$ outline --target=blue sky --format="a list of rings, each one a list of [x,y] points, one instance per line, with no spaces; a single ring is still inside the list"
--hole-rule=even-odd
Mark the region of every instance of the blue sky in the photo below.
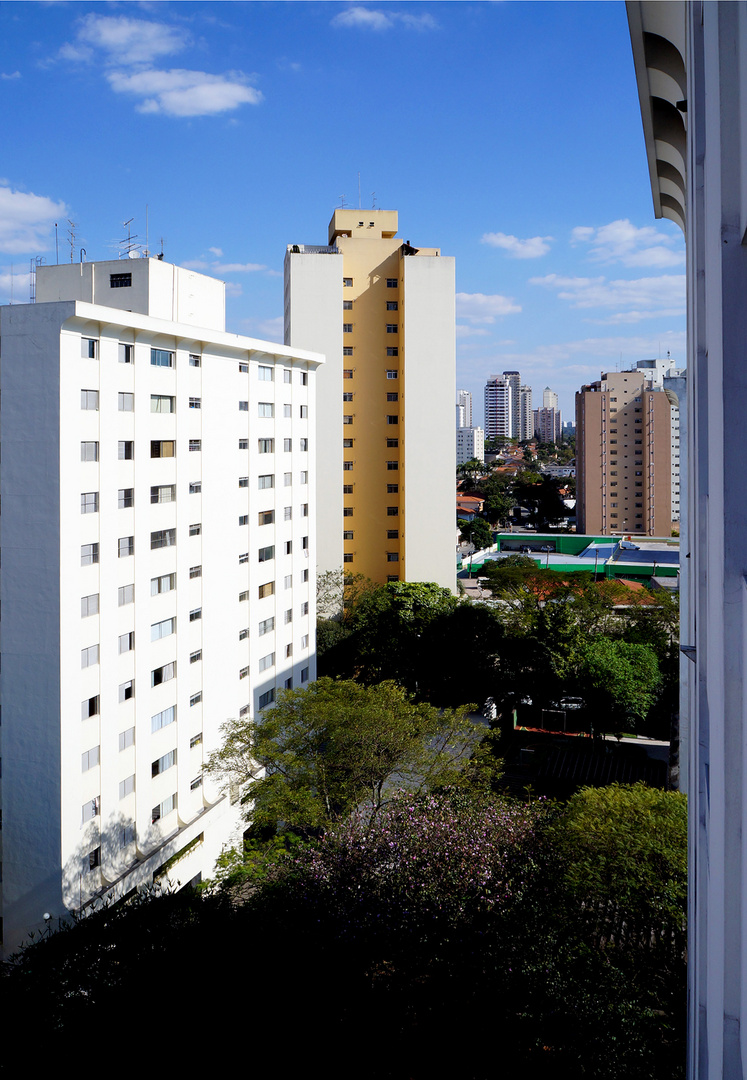
[[[684,364],[685,333],[684,244],[673,224],[654,220],[624,5],[620,2],[390,3],[17,3],[0,4],[0,101],[4,123],[0,153],[0,303],[14,302],[27,302],[29,259],[55,260],[54,221],[58,222],[60,261],[69,260],[68,217],[89,260],[116,257],[127,219],[144,244],[148,205],[150,250],[164,249],[167,260],[202,269],[227,281],[229,330],[282,341],[282,266],[286,243],[326,243],[328,220],[341,199],[357,207],[359,172],[362,206],[399,210],[400,237],[457,257],[457,383],[474,393],[476,419],[482,417],[482,390],[488,376],[518,368],[538,399],[545,385],[558,391],[566,419],[572,416],[574,390],[600,373],[669,351]]]

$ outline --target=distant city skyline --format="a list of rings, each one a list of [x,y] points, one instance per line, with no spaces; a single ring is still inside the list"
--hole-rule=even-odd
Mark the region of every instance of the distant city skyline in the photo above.
[[[73,221],[73,260],[112,258],[132,244],[165,254],[167,259],[227,281],[227,326],[232,332],[282,341],[283,259],[288,236],[312,244],[337,206],[397,209],[408,228],[403,239],[437,237],[443,255],[457,259],[457,385],[474,395],[473,424],[482,424],[483,387],[490,374],[516,368],[537,394],[548,384],[558,393],[563,414],[571,417],[575,390],[606,372],[671,352],[679,367],[684,363],[684,244],[674,223],[654,220],[624,4],[550,3],[247,4],[205,3],[114,6],[106,3],[24,4],[11,1],[0,6],[0,88],[6,145],[13,147],[0,178],[0,303],[29,301],[29,260],[70,261],[69,221]],[[370,90],[397,83],[397,108]]]

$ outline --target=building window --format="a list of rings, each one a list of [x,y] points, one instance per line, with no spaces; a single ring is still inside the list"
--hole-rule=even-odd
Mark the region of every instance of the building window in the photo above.
[[[391,334],[398,333],[398,324],[386,324],[386,333]]]
[[[309,508],[309,504],[307,503],[301,505],[301,517],[308,517]]]
[[[303,418],[308,418],[308,407],[305,405],[300,405],[300,418],[305,419]]]
[[[343,485],[343,494],[353,494],[353,485],[351,484],[347,484]]]
[[[398,506],[387,506],[387,516],[398,516]]]
[[[309,602],[307,601],[302,603],[301,608],[301,615],[304,616],[308,615],[309,611]]]
[[[287,487],[292,485],[292,472],[284,472],[284,486]]]
[[[156,714],[151,717],[151,728],[152,734],[176,721],[176,706],[174,705]]]
[[[150,544],[151,550],[155,550],[176,545],[176,528],[151,531]]]
[[[151,413],[175,413],[175,397],[164,395],[151,394],[150,399],[151,405],[150,409]]]
[[[353,283],[353,278],[351,277],[343,277],[343,287],[352,287]]]
[[[300,438],[300,444],[299,448],[301,452],[308,452],[308,438]]]
[[[352,310],[353,306],[353,301],[351,300],[343,300],[343,310]]]
[[[191,664],[199,662],[202,660],[202,649],[198,649],[190,654],[189,660]]]
[[[386,438],[386,444],[387,448],[396,448],[399,446],[399,442],[398,438]]]
[[[274,404],[267,402],[258,402],[258,416],[261,418],[272,418],[274,415]]]
[[[196,536],[201,535],[201,523],[194,523],[189,526],[189,536],[192,537]]]
[[[386,311],[398,311],[398,301],[386,301]]]
[[[259,600],[273,595],[275,591],[275,581],[260,585],[258,589],[258,594]]]
[[[387,552],[386,556],[388,562],[399,562],[399,557],[398,553],[394,552]]]
[[[398,278],[386,278],[386,284],[388,288],[398,288]]]
[[[202,488],[201,481],[195,481],[189,483],[189,494],[194,494],[201,493]]]
[[[152,504],[165,503],[170,503],[176,501],[176,485],[171,484],[167,485],[162,485],[152,486],[150,490],[150,500]]]
[[[308,583],[309,579],[309,572],[308,568],[307,568],[303,570],[303,574],[302,579],[304,583]]]
[[[191,781],[190,786],[190,790],[193,791],[198,790],[202,786],[203,780],[202,775],[199,775]]]
[[[244,590],[239,593],[239,602],[249,601],[249,594],[248,590]]]
[[[258,670],[262,672],[275,665],[275,653],[273,652],[259,659]]]
[[[120,753],[135,744],[135,727],[133,726],[120,733],[118,739],[119,749]]]
[[[308,484],[308,471],[300,471],[300,485],[304,485]]]
[[[99,613],[99,593],[94,594],[90,594],[81,598],[81,617],[83,618],[92,616]]]
[[[96,411],[99,409],[99,393],[95,390],[81,390],[81,410]]]
[[[248,439],[244,438],[240,438],[238,442],[238,446],[239,450],[248,450]]]
[[[258,519],[258,523],[260,526],[274,523],[275,515],[273,510],[259,512]],[[248,524],[248,518],[243,524]],[[242,524],[241,520],[239,524]]]
[[[398,484],[387,484],[387,493],[390,494],[398,493]]]
[[[202,616],[201,608],[192,609],[189,613],[189,621],[192,622],[201,620]]]
[[[238,367],[239,373],[249,373],[249,363],[239,363]]]
[[[343,333],[353,333],[353,323],[343,323]]]
[[[387,347],[386,352],[387,357],[394,357],[398,356],[398,347],[394,346],[395,347]]]
[[[250,666],[246,666],[241,668],[239,672],[239,678],[240,680],[248,677],[250,672]]]
[[[176,573],[170,573],[151,578],[151,596],[169,592],[176,588]]]
[[[352,517],[353,515],[353,508],[351,507],[344,507],[343,510],[343,516],[346,517]]]
[[[193,749],[202,744],[203,740],[203,733],[199,732],[190,739],[190,749]]]
[[[352,369],[344,369],[343,372],[343,378],[346,379],[352,379],[353,375],[353,373]]]
[[[287,591],[287,589],[292,588],[292,575],[285,575],[284,580],[284,587]]]
[[[351,461],[344,461],[343,464],[343,470],[346,471],[352,471],[353,467],[353,462]]]
[[[292,406],[287,403],[283,405],[283,417],[290,419],[292,416]]]
[[[128,557],[134,555],[134,537],[132,536],[119,538],[118,543],[118,557],[121,558]]]
[[[99,492],[89,492],[87,493],[81,493],[81,514],[97,513],[99,508]]]
[[[389,425],[393,425],[398,424],[398,416],[390,414],[386,416],[386,423]]]
[[[292,520],[292,507],[286,506],[284,510],[283,516],[284,520]]]
[[[352,563],[353,561],[353,554],[351,553],[344,553],[343,557],[343,561],[347,563]]]
[[[118,460],[134,460],[134,441],[118,441]]]
[[[302,684],[308,681],[309,677],[309,669],[310,668],[306,667],[301,669],[300,678]]]
[[[128,489],[118,489],[118,508],[132,508],[134,504],[134,491],[133,487]]]
[[[301,386],[308,386],[308,372],[301,372],[300,376]]]
[[[202,578],[202,565],[191,566],[189,572],[189,578],[191,579]]]
[[[392,369],[388,369],[386,372],[386,378],[389,380],[393,380],[398,378],[398,370]]]
[[[134,697],[134,680],[129,680],[119,685],[118,692],[118,701],[121,703]]]
[[[201,356],[198,354],[189,354],[189,365],[198,369],[201,365]]]
[[[159,441],[151,440],[151,458],[173,458],[175,455],[175,441],[171,440],[161,440]],[[190,443],[190,449],[192,449],[191,441]]]
[[[258,636],[262,636],[274,630],[275,621],[273,616],[270,618],[260,621],[258,629]]]
[[[284,439],[284,452],[292,452],[292,440],[289,438]]]
[[[399,532],[396,528],[392,530],[387,530],[387,539],[399,539]]]
[[[81,442],[81,461],[86,462],[97,462],[99,459],[99,442]]]
[[[243,553],[239,555],[239,565],[243,564],[248,563],[249,559],[249,555],[247,551],[247,553]]]
[[[191,452],[197,452],[201,451],[201,439],[189,439],[188,450]]]
[[[353,448],[353,439],[351,438],[347,438],[343,440],[343,448]]]
[[[270,545],[259,549],[258,556],[258,562],[264,562],[274,560],[274,545]]]
[[[152,670],[151,675],[151,688],[174,679],[176,675],[176,662],[174,661]]]
[[[83,338],[81,341],[81,354],[82,358],[97,359],[97,341],[94,339]]]
[[[260,490],[265,489],[269,489],[274,487],[274,474],[265,474],[258,477],[258,487]],[[239,479],[239,487],[248,487],[248,477]]]
[[[258,440],[258,452],[261,454],[274,453],[274,439],[263,438]]]
[[[260,709],[264,708],[271,704],[275,699],[275,690],[271,689],[259,696],[258,705]]]
[[[118,606],[125,606],[134,602],[134,583],[128,585],[122,586],[118,588]]]
[[[118,636],[118,651],[120,655],[133,650],[134,648],[134,631],[130,631]]]
[[[202,691],[199,691],[190,696],[190,707],[194,706],[198,704],[202,701]]]
[[[174,366],[174,353],[167,350],[155,348],[151,348],[151,366],[171,368]]]
[[[392,402],[398,402],[398,392],[387,392],[386,397],[387,401]]]
[[[151,823],[154,824],[162,818],[167,816],[176,809],[177,803],[177,795],[176,792],[157,806],[153,807],[151,814]]]
[[[126,392],[118,392],[118,411],[134,411],[134,394]]]
[[[98,715],[100,711],[100,698],[98,694],[94,696],[84,700],[81,705],[81,719],[84,720],[88,719],[93,716]]]
[[[343,539],[347,541],[351,541],[354,539],[354,535],[353,531],[343,531]]]
[[[285,554],[288,555],[292,554],[292,541],[290,540],[285,542]]]
[[[118,288],[131,287],[132,283],[132,276],[131,271],[127,273],[114,273],[110,274],[110,288]]]
[[[99,805],[99,798],[98,796],[83,804],[82,809],[82,823],[84,824],[91,820],[95,817],[99,815],[100,810]]]
[[[248,400],[240,400],[238,403],[238,407],[239,411],[249,412],[249,404]]]
[[[343,356],[353,356],[353,346],[343,346]]]
[[[283,382],[286,384],[290,384],[292,380],[292,372],[288,369],[283,369]]]
[[[395,460],[390,460],[386,463],[388,471],[394,471],[398,470],[399,462]]]
[[[132,344],[123,343],[119,343],[118,348],[118,363],[132,364],[134,361],[134,349]]]
[[[273,381],[273,367],[262,365],[258,365],[258,377],[259,381]]]
[[[177,755],[176,749],[171,750],[156,760],[152,762],[151,773],[152,779],[176,765]]]
[[[387,575],[387,583],[392,582],[398,581],[399,580],[399,576],[395,574],[393,575]]]
[[[249,636],[249,628],[244,628],[239,633],[239,641],[246,640]]]
[[[201,409],[201,398],[197,397],[189,397],[189,409]]]
[[[175,632],[176,618],[171,617],[151,625],[151,641],[155,641],[171,635]]]
[[[81,566],[96,564],[99,562],[99,543],[94,543],[81,545]]]

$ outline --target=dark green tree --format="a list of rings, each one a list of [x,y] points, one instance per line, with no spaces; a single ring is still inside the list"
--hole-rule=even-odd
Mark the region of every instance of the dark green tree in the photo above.
[[[460,523],[460,533],[462,540],[473,544],[475,548],[481,550],[491,547],[494,543],[493,534],[487,522],[483,517],[476,517],[471,521]]]

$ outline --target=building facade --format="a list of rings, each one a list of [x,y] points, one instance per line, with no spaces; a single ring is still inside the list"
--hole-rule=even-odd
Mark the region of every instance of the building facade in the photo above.
[[[183,883],[210,873],[223,845],[241,836],[240,807],[203,774],[203,761],[221,743],[220,724],[230,717],[252,716],[273,701],[277,690],[314,679],[315,555],[314,380],[321,357],[224,332],[224,284],[154,258],[38,268],[35,304],[0,307],[2,430],[0,546],[2,550],[0,648],[5,655],[0,695],[3,748],[2,916],[5,951],[17,947],[29,931],[155,880]]]
[[[664,390],[652,387],[643,370],[604,374],[598,382],[584,386],[576,395],[576,424],[577,532],[602,535],[620,532],[667,537],[672,530],[671,471],[671,403]]]
[[[670,218],[687,233],[687,410],[680,419],[686,466],[681,495],[683,550],[680,597],[681,684],[680,729],[681,785],[688,793],[688,1076],[689,1080],[742,1080],[747,1070],[747,878],[747,755],[745,751],[745,716],[747,712],[747,534],[742,476],[747,455],[744,365],[747,346],[744,300],[747,289],[747,250],[744,239],[747,216],[747,165],[743,148],[747,91],[747,3],[673,1],[667,4],[629,0],[627,7],[655,216]]]
[[[484,398],[485,432],[488,440],[499,438],[511,439],[513,427],[513,396],[511,384],[503,378],[495,377],[488,380],[485,387]]]
[[[289,245],[285,260],[285,343],[313,348],[328,358],[318,380],[318,453],[324,466],[319,475],[319,570],[361,573],[375,581],[434,581],[453,590],[455,585],[453,530],[455,341],[454,259],[442,256],[438,248],[418,248],[397,238],[397,211],[339,209],[331,218],[327,246]]]
[[[474,459],[484,463],[485,457],[484,447],[485,437],[483,429],[479,427],[462,427],[457,429],[456,436],[457,449],[456,464],[460,465]]]
[[[457,390],[456,415],[456,424],[457,428],[464,427],[472,427],[472,393],[466,390],[461,389]]]
[[[560,443],[562,432],[561,414],[559,410],[553,407],[543,407],[534,410],[533,414],[534,420],[534,435],[542,443]]]

